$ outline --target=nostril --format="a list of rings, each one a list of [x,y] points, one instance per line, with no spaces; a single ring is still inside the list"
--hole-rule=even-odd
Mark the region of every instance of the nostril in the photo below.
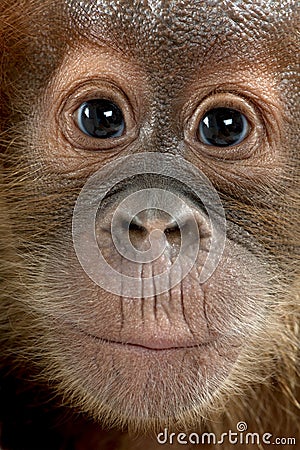
[[[177,235],[180,235],[180,229],[178,228],[173,228],[171,229],[169,228],[165,230],[164,233],[167,238],[170,237]]]
[[[180,233],[179,225],[178,225],[177,221],[174,220],[174,221],[168,224],[164,231],[164,232],[166,235],[177,232],[179,231]]]
[[[138,248],[138,242],[141,241],[145,241],[148,235],[149,234],[147,229],[146,228],[137,216],[135,216],[131,221],[129,225],[129,236],[131,241],[134,246]]]
[[[173,223],[167,224],[169,225],[165,228],[164,233],[167,239],[170,244],[176,244],[180,245],[181,241],[181,231],[177,222],[175,221],[171,222]]]
[[[130,223],[129,226],[129,231],[134,231],[147,233],[147,231],[145,227],[144,226],[133,219]]]

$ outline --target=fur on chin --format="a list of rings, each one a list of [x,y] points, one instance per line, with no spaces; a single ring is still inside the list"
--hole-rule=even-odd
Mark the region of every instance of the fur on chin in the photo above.
[[[295,315],[279,319],[280,313],[278,308],[275,314],[270,314],[266,325],[257,327],[257,331],[240,350],[237,360],[228,367],[224,358],[224,365],[213,375],[213,369],[208,377],[209,369],[201,367],[201,352],[192,355],[182,354],[182,359],[175,364],[172,356],[165,358],[139,355],[140,359],[127,350],[127,363],[132,358],[131,370],[124,368],[124,361],[118,359],[109,348],[105,356],[101,352],[85,367],[70,362],[74,357],[73,351],[54,356],[55,342],[48,343],[48,365],[42,376],[56,379],[55,389],[63,394],[63,403],[84,412],[103,427],[127,430],[133,434],[158,433],[166,427],[173,432],[189,430],[209,430],[217,432],[226,431],[226,427],[233,429],[240,420],[246,421],[253,431],[279,430],[284,420],[292,433],[299,426],[296,415],[297,407],[296,364],[295,360],[296,338]],[[75,346],[78,358],[86,353],[88,346]],[[296,411],[288,415],[282,411],[293,403]],[[282,418],[277,422],[273,419],[277,416]],[[107,366],[105,370],[101,370],[102,364]],[[145,359],[141,368],[141,358]],[[276,405],[273,398],[276,392]]]

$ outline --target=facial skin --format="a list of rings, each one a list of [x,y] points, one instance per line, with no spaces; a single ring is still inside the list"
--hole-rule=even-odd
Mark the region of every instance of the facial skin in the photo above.
[[[22,381],[11,387],[11,375],[5,377],[4,385],[7,393],[17,389],[17,428],[27,415],[33,419],[24,440],[27,449],[49,445],[35,431],[35,422],[40,424],[45,398],[53,398],[83,416],[82,433],[73,418],[66,427],[56,426],[59,438],[49,448],[99,449],[106,448],[156,448],[150,434],[167,426],[170,431],[199,430],[227,431],[243,419],[252,432],[269,432],[281,436],[299,436],[299,393],[296,376],[299,317],[299,158],[298,51],[296,1],[123,2],[38,2],[27,0],[1,5],[0,47],[4,50],[1,79],[1,193],[1,243],[2,322],[3,374],[11,366]],[[200,273],[213,236],[207,217],[200,205],[176,181],[167,187],[190,206],[200,231],[200,251],[192,270],[181,282],[162,294],[136,298],[110,293],[93,282],[77,260],[72,238],[72,217],[76,200],[85,183],[107,163],[117,164],[120,157],[150,152],[184,158],[206,176],[218,193],[225,212],[227,237],[221,260],[210,278],[201,283]],[[179,249],[180,238],[178,228],[170,226],[170,216],[145,210],[130,228],[130,236],[135,247],[146,250],[150,231],[158,228],[166,236],[171,250],[150,264],[131,263],[121,258],[115,250],[109,229],[117,203],[145,187],[166,189],[166,179],[143,176],[122,185],[101,208],[96,221],[96,239],[103,243],[106,260],[120,272],[139,277],[142,290],[147,278],[169,267]],[[216,108],[229,108],[241,112],[248,122],[247,134],[240,143],[230,146],[209,145],[201,141],[199,125],[206,113]],[[79,108],[92,99],[107,99],[120,107],[125,123],[121,136],[104,139],[89,136],[80,129]],[[3,446],[18,448],[6,427],[11,417],[3,406]],[[127,434],[99,431],[107,427],[147,434],[141,441],[131,441]],[[32,405],[27,413],[27,384],[41,386]],[[178,207],[178,213],[188,225],[190,217]]]

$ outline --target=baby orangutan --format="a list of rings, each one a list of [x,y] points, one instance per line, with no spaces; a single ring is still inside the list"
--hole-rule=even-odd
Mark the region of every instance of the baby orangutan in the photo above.
[[[0,325],[1,329],[0,450],[144,450],[188,448],[215,449],[265,449],[274,444],[300,447],[299,334],[299,20],[296,0],[123,1],[101,0],[1,0],[0,11]]]

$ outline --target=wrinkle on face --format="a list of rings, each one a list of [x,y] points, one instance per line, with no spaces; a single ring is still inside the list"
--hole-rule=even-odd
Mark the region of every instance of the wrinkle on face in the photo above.
[[[81,34],[85,34],[94,42],[106,42],[108,47],[120,49],[127,56],[142,60],[149,70],[158,71],[164,68],[174,67],[174,61],[180,61],[180,68],[194,65],[199,67],[218,59],[229,59],[237,61],[245,56],[253,62],[264,62],[266,57],[271,60],[277,53],[273,51],[282,40],[290,38],[296,26],[296,1],[259,1],[204,1],[143,2],[143,13],[139,2],[121,2],[122,14],[119,13],[120,7],[119,2],[100,1],[96,2],[69,0],[68,10],[72,24],[76,26]]]

